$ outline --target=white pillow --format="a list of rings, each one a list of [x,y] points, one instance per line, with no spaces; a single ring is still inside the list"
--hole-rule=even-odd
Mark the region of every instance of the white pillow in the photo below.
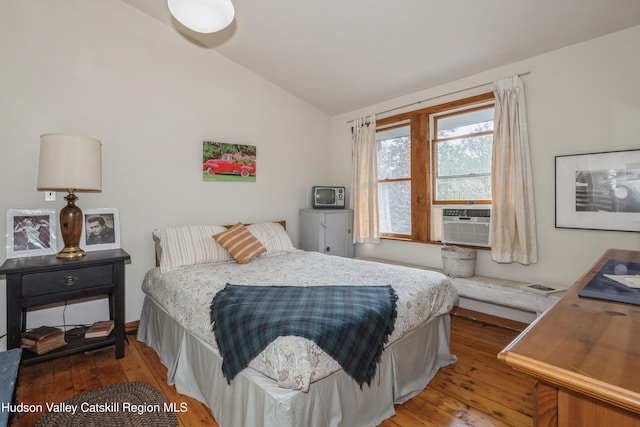
[[[167,227],[153,230],[153,237],[156,243],[156,253],[159,259],[162,273],[186,266],[232,261],[233,259],[227,250],[222,247],[212,236],[227,229],[222,226],[196,225],[190,226]]]
[[[266,254],[269,255],[284,252],[290,252],[296,250],[289,236],[286,231],[280,223],[272,223],[257,223],[246,226],[249,231],[262,243],[267,250]]]

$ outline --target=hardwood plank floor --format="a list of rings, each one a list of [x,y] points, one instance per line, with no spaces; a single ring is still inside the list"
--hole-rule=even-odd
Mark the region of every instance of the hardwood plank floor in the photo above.
[[[534,384],[533,378],[513,370],[497,360],[496,354],[517,336],[517,331],[458,316],[452,316],[451,350],[458,358],[458,362],[441,369],[426,389],[416,397],[401,405],[396,405],[396,415],[382,423],[381,427],[448,426],[532,426],[533,400],[532,395]],[[168,402],[185,403],[188,411],[177,413],[180,426],[218,426],[207,407],[196,400],[177,393],[174,387],[167,385],[167,371],[154,351],[136,340],[134,335],[129,335],[129,342],[125,350],[125,357],[118,360],[114,358],[113,347],[87,354],[77,354],[27,366],[20,366],[17,403],[34,404],[56,403],[100,386],[127,381],[142,381],[153,385],[163,392]],[[38,413],[24,413],[10,422],[11,427],[32,426],[42,414]],[[128,331],[135,333],[136,322],[127,325]]]

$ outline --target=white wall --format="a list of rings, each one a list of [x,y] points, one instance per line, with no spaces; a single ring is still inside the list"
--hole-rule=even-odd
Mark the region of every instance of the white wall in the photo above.
[[[640,122],[640,66],[640,26],[626,30],[453,82],[332,118],[334,181],[348,182],[350,178],[350,137],[348,120],[402,106],[417,101],[439,97],[411,109],[434,105],[452,99],[492,90],[491,85],[450,96],[438,97],[450,93],[473,87],[518,73],[532,72],[522,78],[525,86],[534,183],[538,235],[539,261],[537,265],[499,264],[492,262],[488,251],[479,251],[476,274],[523,281],[537,281],[568,286],[574,283],[595,261],[608,248],[640,250],[640,233],[561,229],[556,229],[554,217],[555,204],[554,157],[560,155],[597,152],[640,148],[640,134],[636,125]],[[358,245],[357,254],[441,268],[440,246],[384,240],[380,245]]]
[[[295,244],[298,238],[298,208],[309,207],[309,188],[315,183],[331,181],[327,165],[330,159],[330,117],[254,74],[210,50],[193,45],[175,31],[120,1],[76,1],[4,0],[0,20],[0,211],[3,216],[8,208],[62,208],[65,203],[60,192],[56,202],[45,202],[43,193],[36,190],[39,135],[48,132],[74,132],[94,137],[103,141],[103,190],[97,194],[79,193],[81,208],[111,207],[120,209],[121,244],[133,259],[126,268],[126,321],[139,319],[143,295],[139,287],[146,271],[154,265],[152,229],[159,226],[197,223],[228,224],[236,221],[285,220]],[[218,183],[201,181],[202,140],[219,141],[257,146],[257,183]],[[106,299],[95,302],[75,304],[66,309],[66,324],[93,322],[106,314]],[[62,307],[29,313],[27,325],[62,324]],[[6,332],[5,281],[0,281],[0,333]],[[5,244],[6,220],[0,220],[1,245]]]

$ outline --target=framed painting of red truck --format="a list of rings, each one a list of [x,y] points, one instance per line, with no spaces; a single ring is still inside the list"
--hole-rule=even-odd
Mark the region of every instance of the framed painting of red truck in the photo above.
[[[230,144],[228,143],[203,141],[203,163],[202,172],[204,181],[256,182],[256,147],[249,145]]]

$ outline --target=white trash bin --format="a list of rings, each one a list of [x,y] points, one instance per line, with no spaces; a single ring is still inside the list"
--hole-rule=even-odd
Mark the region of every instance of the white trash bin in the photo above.
[[[477,250],[473,249],[462,248],[455,246],[446,246],[441,249],[444,273],[448,276],[455,278],[467,278],[475,275],[475,268],[477,256]]]

